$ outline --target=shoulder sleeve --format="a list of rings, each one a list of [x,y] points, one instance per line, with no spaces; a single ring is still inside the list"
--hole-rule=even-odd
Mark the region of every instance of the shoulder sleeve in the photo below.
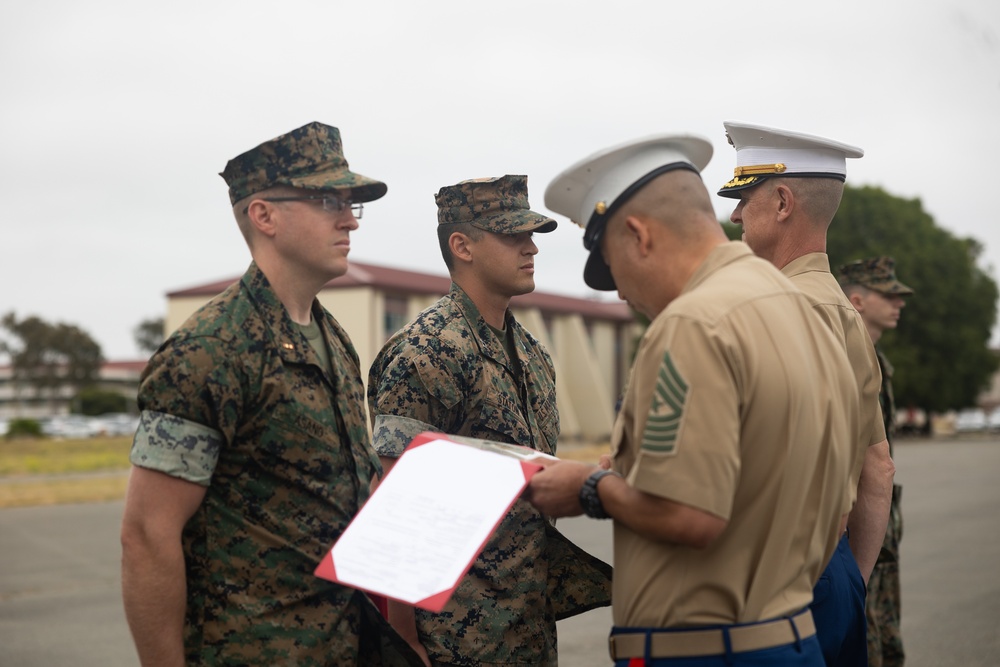
[[[725,342],[698,322],[682,318],[670,318],[651,332],[651,340],[635,363],[632,381],[635,385],[632,429],[637,447],[636,460],[629,474],[630,481],[637,489],[709,512],[725,519],[729,518],[740,468],[739,442],[740,420],[737,384]]]
[[[139,386],[138,403],[141,411],[140,422],[133,444],[131,459],[134,464],[153,469],[197,483],[207,485],[224,442],[233,440],[242,409],[242,382],[232,367],[229,344],[217,338],[195,336],[171,339],[151,360]]]
[[[368,400],[373,426],[374,447],[380,456],[398,457],[415,434],[425,430],[453,433],[463,420],[464,372],[462,355],[432,336],[416,336],[388,345],[383,349],[373,364],[369,378]],[[406,419],[386,419],[390,416]]]

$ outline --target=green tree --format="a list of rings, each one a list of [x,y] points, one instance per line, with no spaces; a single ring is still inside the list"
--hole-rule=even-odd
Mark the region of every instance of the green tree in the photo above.
[[[895,197],[876,187],[848,188],[828,235],[828,252],[833,270],[848,261],[885,254],[895,258],[898,278],[916,291],[908,298],[897,329],[885,332],[880,343],[895,368],[893,383],[897,404],[939,411],[973,406],[979,393],[987,387],[1000,362],[1000,358],[989,346],[991,331],[996,319],[998,292],[996,281],[978,264],[983,247],[976,239],[960,238],[937,226],[933,218],[923,210],[920,200]]]
[[[15,383],[26,385],[34,389],[35,397],[53,399],[61,388],[68,387],[74,391],[94,383],[103,360],[100,346],[87,333],[75,326],[63,323],[51,324],[35,316],[18,320],[14,312],[9,312],[0,321],[0,326],[7,333],[0,342],[0,350],[9,356]]]
[[[742,234],[742,225],[736,225],[728,221],[720,221],[727,236],[731,240],[741,240]]]
[[[164,319],[162,318],[152,318],[141,321],[133,330],[134,339],[140,351],[151,354],[156,351],[165,338],[164,329]]]
[[[5,437],[8,439],[23,438],[38,438],[45,437],[40,423],[36,419],[21,418],[10,420]]]

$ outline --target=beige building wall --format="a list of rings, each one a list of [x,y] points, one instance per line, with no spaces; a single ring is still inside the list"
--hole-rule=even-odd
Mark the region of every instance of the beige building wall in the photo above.
[[[382,296],[370,287],[359,287],[334,290],[323,290],[317,297],[322,306],[328,310],[348,333],[359,357],[363,379],[367,379],[367,372],[372,360],[381,347],[381,341],[377,340],[377,332],[380,328],[380,313],[378,303]]]
[[[610,437],[613,418],[613,383],[605,379],[595,346],[588,336],[582,317],[575,314],[553,318],[552,333],[561,362],[560,366],[564,378],[569,400],[576,411],[579,424],[578,436],[588,440],[602,440]]]
[[[557,352],[557,348],[550,336],[540,311],[536,309],[512,309],[513,314],[523,327],[529,331],[546,349],[552,358],[556,377],[556,390],[557,406],[560,418],[560,438],[576,439],[582,436],[577,407],[572,398],[571,388],[566,371],[561,362],[562,357]]]
[[[436,303],[443,295],[416,295],[411,297],[409,304],[409,320],[412,321],[422,312]]]
[[[603,322],[592,322],[590,326],[590,347],[594,354],[595,361],[602,383],[613,392],[620,377],[621,360],[616,353],[618,344],[619,331],[628,328],[619,323]]]
[[[164,323],[164,334],[168,336],[175,331],[192,315],[202,306],[211,300],[202,296],[192,296],[190,297],[172,297],[167,299],[167,311]]]

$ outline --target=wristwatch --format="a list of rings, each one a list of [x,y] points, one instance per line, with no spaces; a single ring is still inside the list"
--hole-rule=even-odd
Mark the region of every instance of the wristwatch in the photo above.
[[[585,514],[589,517],[597,519],[605,519],[612,518],[606,512],[601,502],[597,489],[598,482],[605,476],[610,474],[615,475],[614,471],[605,469],[599,469],[592,473],[585,481],[579,492],[579,500]]]

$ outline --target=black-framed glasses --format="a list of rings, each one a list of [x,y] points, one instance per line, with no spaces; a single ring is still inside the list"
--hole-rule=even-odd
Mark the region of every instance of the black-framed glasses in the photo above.
[[[262,201],[278,203],[279,202],[302,201],[320,201],[324,211],[336,213],[342,213],[349,208],[356,219],[361,219],[363,216],[363,203],[353,201],[349,199],[341,199],[332,195],[311,195],[309,196],[293,196],[283,197],[261,198]],[[245,214],[249,209],[244,209]]]

